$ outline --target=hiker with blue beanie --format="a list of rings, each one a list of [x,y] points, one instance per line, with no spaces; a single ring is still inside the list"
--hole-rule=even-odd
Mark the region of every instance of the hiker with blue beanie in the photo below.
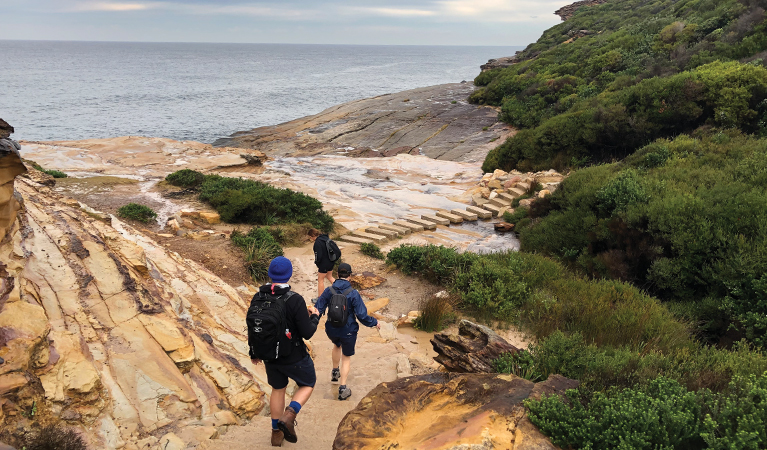
[[[318,310],[313,306],[308,308],[302,296],[292,291],[289,283],[293,270],[292,263],[287,258],[280,256],[271,261],[268,272],[271,283],[261,286],[258,293],[253,296],[246,318],[251,361],[256,365],[263,361],[265,365],[268,383],[273,389],[270,398],[270,409],[272,421],[272,431],[271,442],[272,446],[282,446],[283,439],[293,443],[297,442],[295,427],[296,416],[312,394],[316,381],[316,375],[313,361],[307,351],[304,339],[310,339],[316,331],[319,320]],[[289,379],[294,380],[298,387],[289,405],[285,408],[285,395]]]
[[[351,356],[355,355],[355,348],[359,326],[357,320],[367,327],[376,327],[380,329],[380,325],[377,319],[368,316],[366,307],[358,291],[353,289],[348,279],[352,273],[352,269],[349,264],[343,263],[338,266],[338,278],[333,283],[331,287],[325,289],[318,299],[316,305],[320,315],[324,315],[327,309],[327,318],[325,329],[328,337],[334,345],[332,352],[333,368],[331,374],[331,382],[340,382],[338,400],[347,400],[351,395],[351,390],[347,385],[347,379],[350,369]]]

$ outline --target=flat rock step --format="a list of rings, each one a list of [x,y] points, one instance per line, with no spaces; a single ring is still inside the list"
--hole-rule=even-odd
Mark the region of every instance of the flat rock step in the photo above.
[[[450,213],[460,217],[465,220],[468,221],[474,221],[478,220],[478,214],[473,213],[468,211],[468,208],[466,211],[458,209],[454,209],[450,211]]]
[[[401,226],[385,224],[379,224],[378,227],[379,228],[386,230],[394,231],[400,235],[406,235],[411,233],[412,229]]]
[[[509,202],[512,202],[517,196],[507,193],[502,193],[497,196]]]
[[[507,208],[511,206],[511,202],[507,200],[497,197],[490,201],[490,204],[494,205],[500,208],[504,207],[508,207]]]
[[[404,219],[408,222],[416,224],[421,226],[425,229],[430,230],[435,230],[437,226],[435,222],[428,221],[418,218],[414,217],[411,217]]]
[[[422,220],[429,221],[437,224],[438,225],[449,226],[451,220],[440,217],[436,215],[424,214],[420,216]]]
[[[358,237],[347,234],[339,237],[338,240],[344,242],[356,244],[368,244],[373,243],[373,241],[368,239]]]
[[[484,219],[488,219],[492,218],[492,214],[490,211],[474,206],[467,206],[466,208],[467,212],[476,214],[479,218]]]
[[[387,241],[387,237],[381,235],[369,233],[361,231],[355,231],[351,233],[354,237],[358,237],[370,240],[371,242],[380,243]]]
[[[455,223],[455,224],[464,222],[463,221],[463,217],[460,216],[446,211],[437,211],[436,214],[439,217],[446,219],[450,221],[450,223]]]
[[[397,226],[411,230],[413,232],[423,231],[425,227],[423,225],[410,222],[406,220],[397,220],[393,222],[393,226]]]
[[[482,207],[491,213],[493,217],[497,217],[500,214],[501,208],[492,204],[489,203],[484,205]]]
[[[527,191],[524,190],[516,187],[515,188],[511,188],[508,192],[510,194],[514,195],[515,198],[519,197],[525,194],[526,194]]]
[[[381,235],[387,238],[394,238],[399,236],[399,234],[395,231],[394,231],[383,229],[379,227],[369,227],[364,230],[365,232],[374,234]]]

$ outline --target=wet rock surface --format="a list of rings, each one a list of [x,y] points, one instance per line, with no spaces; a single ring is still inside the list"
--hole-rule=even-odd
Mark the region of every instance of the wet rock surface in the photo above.
[[[466,100],[474,89],[471,83],[455,83],[417,89],[350,102],[330,108],[316,115],[306,117],[282,124],[238,132],[227,138],[218,140],[214,145],[257,149],[269,155],[298,156],[341,153],[348,156],[387,157],[399,154],[423,154],[431,158],[456,161],[482,161],[489,150],[503,142],[513,131],[510,127],[497,121],[497,110],[490,107],[471,105]]]
[[[142,448],[141,443],[154,442],[173,431],[185,436],[189,445],[217,435],[238,420],[251,418],[263,409],[265,377],[250,364],[243,325],[247,305],[233,288],[199,265],[176,255],[113,217],[86,213],[76,203],[27,178],[16,178],[14,195],[13,176],[24,169],[17,155],[0,155],[0,184],[7,211],[15,212],[0,230],[0,358],[0,438],[14,445],[34,427],[62,420],[81,431],[92,448]],[[23,199],[24,209],[6,207],[18,197]]]
[[[341,422],[333,446],[333,450],[400,449],[437,450],[460,449],[553,449],[557,448],[527,420],[522,402],[533,393],[537,385],[514,375],[482,374],[432,373],[427,375],[415,376],[381,384],[371,391]]]

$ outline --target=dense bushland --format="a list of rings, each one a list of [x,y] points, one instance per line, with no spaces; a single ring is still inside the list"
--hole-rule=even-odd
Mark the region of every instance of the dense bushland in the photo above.
[[[704,123],[738,127],[747,132],[761,131],[765,112],[764,71],[761,65],[767,46],[764,3],[751,0],[688,0],[672,2],[665,0],[613,0],[603,5],[581,8],[573,18],[548,30],[520,55],[520,62],[510,67],[482,73],[474,80],[479,89],[470,97],[473,102],[501,106],[503,120],[523,130],[489,155],[485,162],[485,170],[518,168],[522,169],[559,168],[622,157],[651,140],[690,131]]]
[[[225,222],[264,225],[270,225],[294,223],[307,223],[326,232],[332,231],[334,219],[323,210],[321,202],[305,194],[286,189],[277,188],[261,182],[237,178],[229,178],[216,175],[206,175],[187,169],[167,175],[166,181],[176,186],[199,189],[199,198],[214,207]]]
[[[551,437],[553,442],[563,448],[616,449],[767,449],[767,371],[761,375],[737,376],[723,391],[715,393],[708,390],[690,391],[675,381],[662,376],[642,386],[628,389],[615,389],[595,393],[582,390],[572,390],[567,393],[567,401],[555,396],[524,402],[530,411],[529,418],[545,434]]]
[[[554,195],[535,204],[517,224],[523,251],[553,256],[573,268],[593,278],[612,278],[630,282],[647,290],[662,299],[676,302],[674,309],[699,325],[704,337],[716,341],[729,332],[738,331],[753,343],[763,347],[767,346],[767,175],[767,139],[758,139],[733,131],[703,133],[695,137],[683,135],[671,140],[660,140],[644,147],[622,162],[595,166],[574,172]]]

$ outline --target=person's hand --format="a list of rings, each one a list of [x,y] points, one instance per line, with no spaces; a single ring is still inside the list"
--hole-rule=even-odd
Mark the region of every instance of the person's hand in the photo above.
[[[259,359],[251,359],[251,362],[255,365],[257,365],[261,363],[261,360]]]
[[[379,331],[381,327],[381,323],[379,320],[376,325],[376,327]]]
[[[309,309],[309,315],[319,315],[319,313],[316,307],[315,306],[311,306]]]

